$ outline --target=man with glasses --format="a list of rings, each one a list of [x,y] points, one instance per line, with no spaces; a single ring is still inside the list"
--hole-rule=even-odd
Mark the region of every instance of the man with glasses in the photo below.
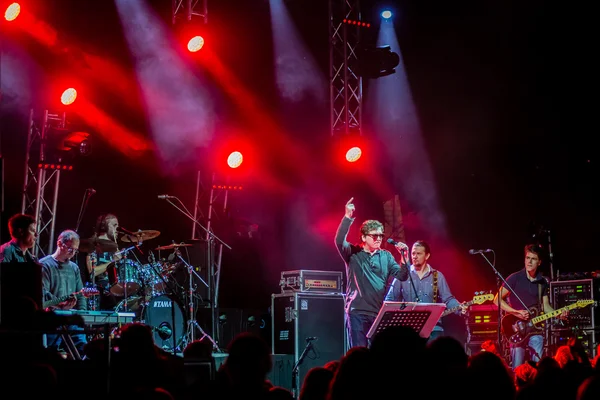
[[[79,252],[80,236],[73,230],[64,230],[57,239],[57,247],[54,253],[38,260],[42,265],[43,304],[53,304],[48,308],[66,310],[74,309],[79,310],[87,310],[87,301],[83,293],[83,285],[79,266],[70,260]],[[81,355],[87,341],[86,334],[72,334],[71,336],[78,351]],[[62,342],[60,335],[50,334],[46,336],[48,347],[58,350]],[[69,330],[80,330],[81,328],[70,326]],[[65,300],[55,303],[65,297]]]
[[[381,248],[384,228],[381,222],[374,220],[365,220],[360,227],[361,243],[357,245],[350,244],[346,239],[350,227],[354,220],[353,215],[355,210],[352,197],[345,205],[345,214],[338,228],[335,239],[336,246],[346,266],[346,326],[349,344],[349,348],[359,346],[368,346],[367,334],[376,318],[384,300],[387,291],[388,283],[393,278],[403,281],[408,280],[408,269],[405,265],[401,267],[390,252]],[[396,246],[401,255],[401,262],[405,264],[406,260],[402,258],[402,250],[406,248],[405,244],[399,242]]]

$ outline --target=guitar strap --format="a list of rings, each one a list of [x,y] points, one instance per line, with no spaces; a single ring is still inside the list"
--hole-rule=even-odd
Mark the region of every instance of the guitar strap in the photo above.
[[[540,284],[538,284],[538,310],[542,311],[543,312],[542,292],[542,289],[544,285]]]
[[[433,276],[433,302],[436,303],[437,303],[438,293],[438,271],[434,271],[432,272]]]

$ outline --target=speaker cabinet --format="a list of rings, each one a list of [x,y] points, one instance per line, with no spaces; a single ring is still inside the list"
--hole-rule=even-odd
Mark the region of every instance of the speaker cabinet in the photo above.
[[[296,390],[300,389],[306,373],[313,367],[324,366],[327,362],[340,359],[345,354],[346,340],[344,298],[343,294],[304,292],[291,292],[293,293],[272,294],[271,316],[272,320],[272,348],[274,354],[290,354],[294,356],[294,364],[305,354],[298,368],[297,375]]]

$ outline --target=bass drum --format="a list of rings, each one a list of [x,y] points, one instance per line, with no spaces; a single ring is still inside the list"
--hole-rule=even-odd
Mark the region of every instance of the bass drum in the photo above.
[[[152,297],[144,308],[142,314],[142,319],[145,324],[152,327],[155,344],[159,347],[166,351],[171,351],[175,350],[182,351],[181,347],[187,334],[186,327],[186,319],[184,315],[183,308],[177,299],[173,296],[163,294],[161,295]]]

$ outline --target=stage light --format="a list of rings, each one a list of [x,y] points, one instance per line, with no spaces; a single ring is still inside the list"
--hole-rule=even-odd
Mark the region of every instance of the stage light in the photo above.
[[[61,103],[65,105],[69,105],[73,103],[75,100],[77,96],[77,91],[73,88],[68,88],[62,93],[61,98]]]
[[[10,4],[7,8],[5,12],[5,19],[8,21],[12,21],[16,19],[20,13],[21,9],[21,6],[17,2]]]
[[[381,17],[384,19],[388,19],[392,17],[392,12],[388,10],[386,10],[381,13]]]
[[[367,47],[363,48],[358,51],[358,60],[359,58],[358,72],[362,77],[375,79],[381,77],[393,74],[395,73],[395,67],[399,65],[400,59],[399,55],[391,50],[390,45],[378,47]]]
[[[243,155],[238,151],[234,151],[228,156],[227,163],[229,167],[234,169],[239,167],[242,164],[243,160]]]
[[[346,160],[349,162],[355,162],[359,160],[362,154],[362,151],[360,147],[355,146],[351,148],[346,152]]]
[[[196,52],[200,50],[203,47],[204,43],[204,38],[201,36],[194,36],[193,38],[189,40],[187,47],[190,52]]]

